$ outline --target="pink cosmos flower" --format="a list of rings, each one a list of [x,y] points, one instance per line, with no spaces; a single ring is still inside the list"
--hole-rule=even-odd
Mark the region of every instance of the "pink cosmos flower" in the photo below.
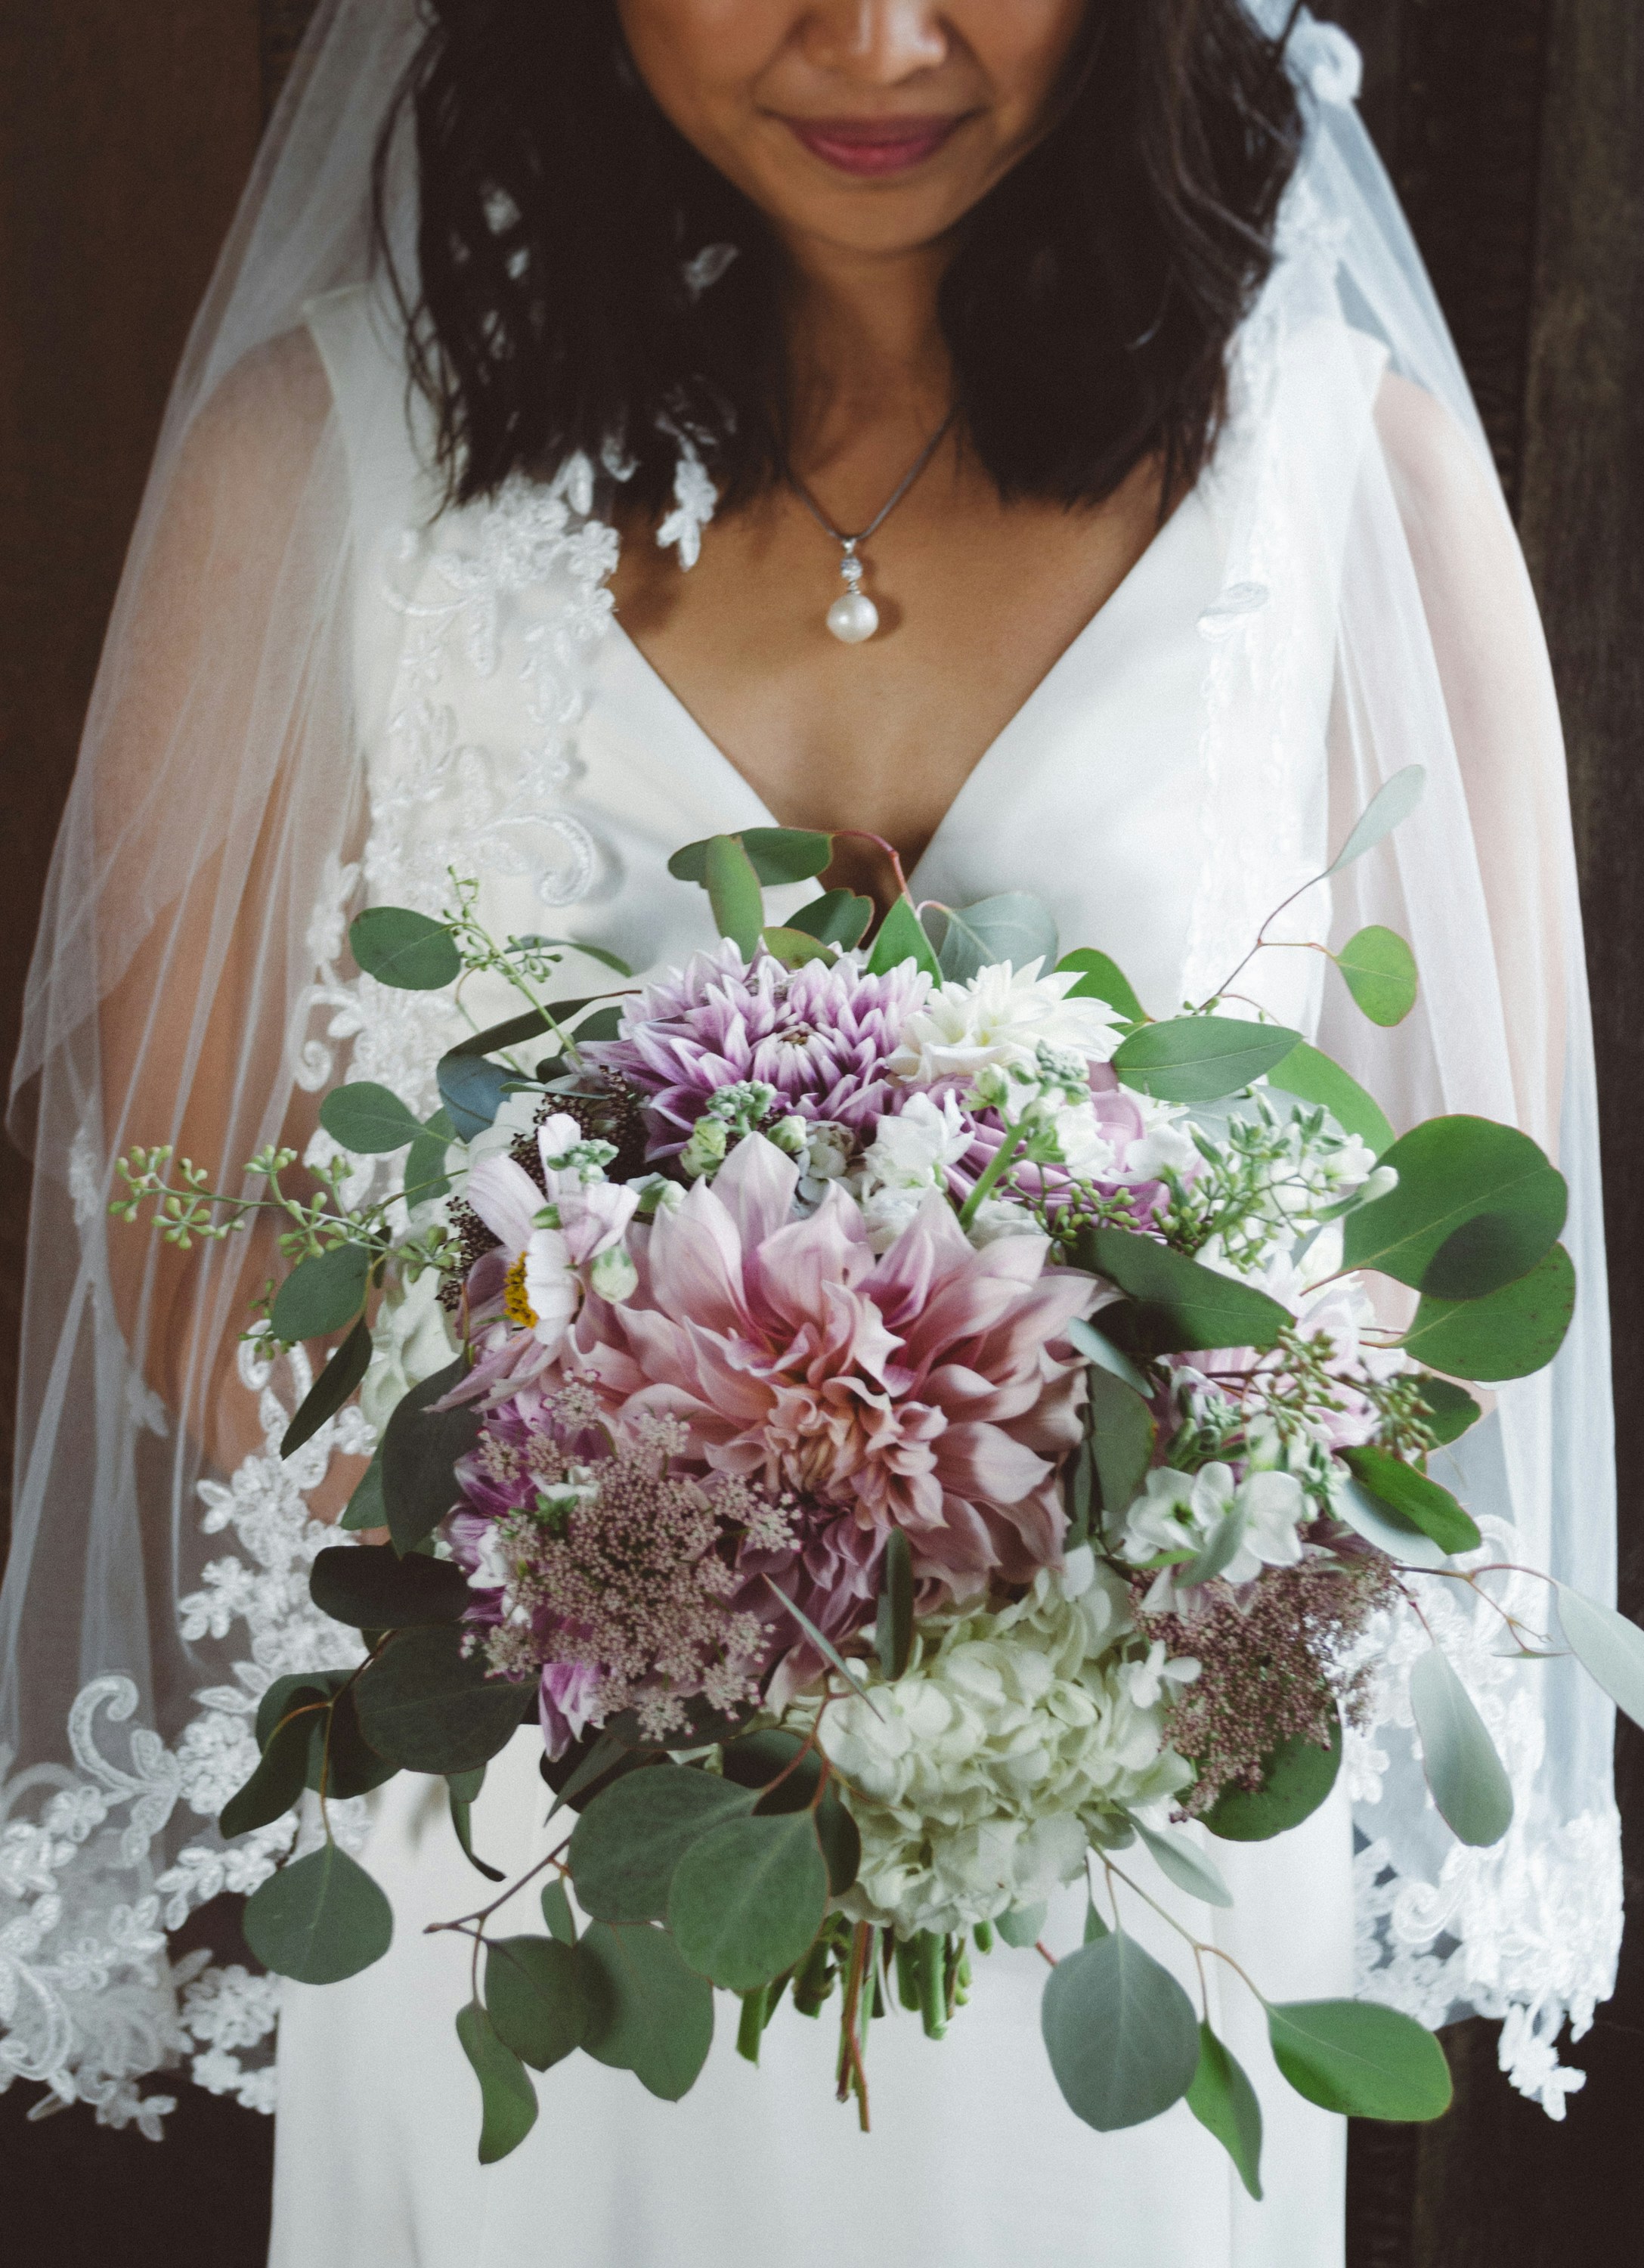
[[[619,1307],[591,1295],[565,1339],[561,1366],[628,1420],[644,1411],[684,1420],[701,1464],[798,1506],[795,1523],[805,1537],[786,1563],[811,1594],[870,1600],[875,1565],[892,1526],[907,1533],[918,1575],[965,1598],[995,1578],[1021,1583],[1060,1559],[1064,1518],[1056,1487],[1057,1464],[1077,1439],[1081,1365],[1061,1341],[1068,1323],[1091,1303],[1090,1278],[1046,1266],[1046,1241],[1024,1234],[972,1249],[944,1198],[935,1193],[883,1256],[871,1250],[859,1210],[834,1189],[807,1219],[789,1219],[798,1169],[761,1136],[749,1136],[712,1183],[695,1183],[679,1207],[630,1239],[641,1280],[632,1299]],[[764,1557],[746,1571],[781,1575]]]
[[[655,1157],[678,1152],[714,1094],[729,1084],[761,1080],[777,1091],[777,1112],[842,1123],[866,1131],[880,1114],[898,1108],[900,1091],[884,1076],[908,1017],[929,996],[930,982],[911,961],[884,975],[869,975],[855,954],[811,961],[792,971],[763,950],[749,963],[730,940],[656,979],[626,1005],[619,1039],[586,1047],[583,1053],[644,1095]]]

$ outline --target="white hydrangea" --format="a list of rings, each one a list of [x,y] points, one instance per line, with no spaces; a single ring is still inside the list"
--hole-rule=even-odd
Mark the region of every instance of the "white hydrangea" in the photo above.
[[[861,1873],[842,1904],[855,1918],[892,1924],[899,1933],[960,1931],[1040,1899],[1080,1872],[1094,1827],[1136,1808],[1160,1803],[1190,1783],[1193,1768],[1166,1744],[1165,1684],[1198,1668],[1146,1658],[1129,1616],[1127,1591],[1086,1547],[1069,1553],[1065,1572],[1042,1571],[1026,1598],[1011,1607],[922,1624],[914,1660],[901,1679],[871,1684],[871,1702],[853,1694],[831,1700],[821,1722],[820,1743],[843,1780],[863,1841]]]
[[[953,1078],[972,1082],[987,1069],[1037,1081],[1041,1046],[1070,1052],[1100,1063],[1110,1060],[1123,1035],[1117,1012],[1103,1001],[1065,997],[1079,981],[1076,972],[1042,974],[1042,961],[1035,959],[1018,971],[1009,961],[987,966],[968,982],[943,983],[905,1022],[899,1048],[887,1062],[889,1074],[912,1085],[928,1086]]]

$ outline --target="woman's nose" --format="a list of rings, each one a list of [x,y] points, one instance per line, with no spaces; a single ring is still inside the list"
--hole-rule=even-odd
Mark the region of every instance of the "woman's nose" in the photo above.
[[[927,0],[821,0],[809,12],[802,32],[808,62],[862,85],[892,86],[921,72],[940,67],[950,52],[950,40],[942,8]]]

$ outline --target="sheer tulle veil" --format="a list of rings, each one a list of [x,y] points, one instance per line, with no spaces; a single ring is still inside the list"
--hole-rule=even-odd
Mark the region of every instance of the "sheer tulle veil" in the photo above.
[[[174,2070],[266,2107],[272,1988],[235,1960],[184,1950],[199,1905],[266,1878],[289,1825],[222,1845],[213,1816],[246,1773],[257,1697],[274,1675],[346,1656],[347,1638],[308,1605],[305,1567],[321,1539],[305,1506],[333,1454],[370,1443],[352,1412],[283,1468],[272,1445],[306,1377],[301,1352],[269,1371],[236,1344],[248,1282],[238,1248],[193,1253],[184,1271],[106,1212],[123,1150],[167,1141],[217,1167],[302,1128],[308,1097],[341,1069],[358,1025],[340,916],[367,823],[353,719],[349,481],[340,422],[303,323],[312,299],[370,277],[370,166],[380,119],[417,34],[413,0],[326,0],[290,84],[182,363],[114,618],[48,888],[14,1082],[13,1125],[35,1158],[12,1548],[0,1610],[0,2070],[153,2127]],[[1389,1035],[1325,999],[1320,1039],[1406,1122],[1445,1110],[1517,1121],[1555,1149],[1570,1181],[1581,1312],[1552,1372],[1508,1387],[1459,1461],[1496,1558],[1526,1560],[1604,1598],[1614,1589],[1608,1332],[1584,967],[1558,719],[1534,603],[1464,377],[1391,190],[1354,109],[1358,57],[1341,33],[1303,18],[1289,48],[1310,115],[1309,149],[1282,216],[1281,265],[1235,347],[1231,418],[1210,474],[1231,542],[1224,592],[1200,627],[1211,644],[1203,828],[1215,853],[1187,988],[1209,992],[1269,910],[1263,833],[1292,756],[1282,708],[1262,696],[1296,608],[1332,608],[1339,668],[1330,738],[1332,821],[1339,836],[1386,777],[1420,762],[1427,789],[1415,816],[1335,886],[1334,932],[1383,919],[1412,939],[1424,986],[1416,1014]],[[1353,1742],[1364,1990],[1434,2021],[1470,2008],[1504,2018],[1502,2062],[1556,2113],[1570,2085],[1555,2045],[1611,1987],[1621,1913],[1609,1709],[1568,1664],[1505,1660],[1499,1625],[1435,1602],[1515,1779],[1517,1821],[1495,1851],[1457,1846],[1427,1800],[1401,1679],[1416,1639],[1395,1624],[1376,1632],[1383,1722]],[[390,233],[411,257],[415,182],[407,163],[389,169]],[[1335,437],[1371,399],[1377,413],[1346,484]],[[229,1395],[246,1414],[235,1453],[212,1413]],[[1310,542],[1338,564],[1324,585],[1306,571]],[[1279,0],[1251,0],[1271,30],[1288,16]]]

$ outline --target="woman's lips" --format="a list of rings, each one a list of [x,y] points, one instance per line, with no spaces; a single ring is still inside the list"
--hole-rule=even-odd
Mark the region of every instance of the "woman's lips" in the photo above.
[[[860,176],[884,176],[910,169],[934,156],[964,122],[960,116],[818,120],[785,116],[782,122],[809,151],[839,170]]]

